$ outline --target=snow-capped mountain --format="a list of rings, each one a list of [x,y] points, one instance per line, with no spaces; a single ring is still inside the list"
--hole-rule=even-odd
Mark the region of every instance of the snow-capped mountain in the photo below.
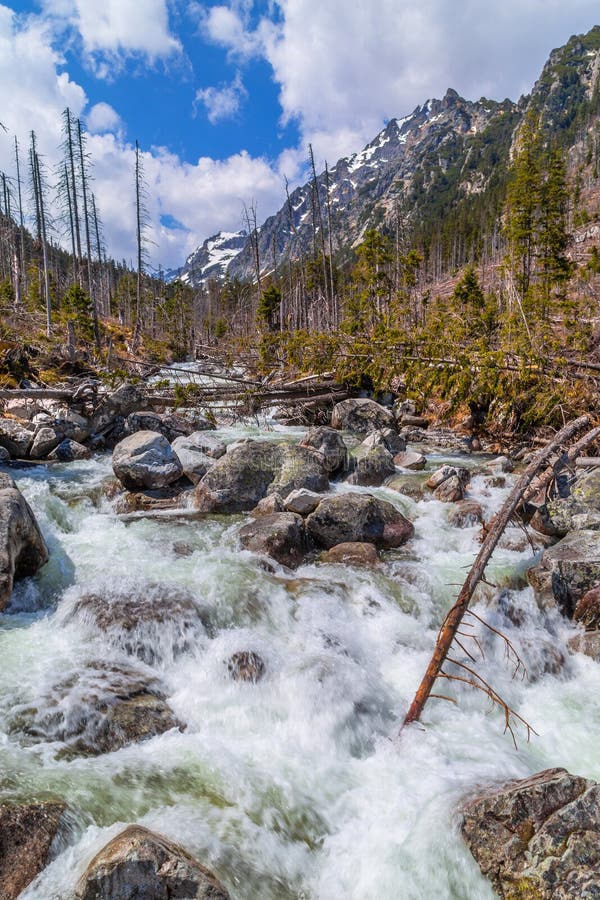
[[[188,257],[184,265],[180,268],[166,273],[165,281],[173,281],[178,280],[185,284],[196,287],[212,278],[222,278],[226,273],[231,262],[241,251],[247,239],[247,234],[244,230],[237,232],[220,232],[210,237]]]

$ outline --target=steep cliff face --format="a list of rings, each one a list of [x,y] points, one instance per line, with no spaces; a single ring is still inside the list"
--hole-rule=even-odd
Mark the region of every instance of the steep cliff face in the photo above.
[[[290,259],[295,260],[324,246],[329,253],[329,232],[334,251],[347,249],[358,243],[367,228],[385,226],[395,228],[398,221],[425,246],[432,235],[446,235],[448,240],[477,241],[477,228],[493,231],[501,213],[511,152],[518,137],[520,124],[532,112],[548,136],[565,148],[574,167],[592,152],[600,158],[600,136],[595,128],[600,116],[600,25],[585,35],[572,37],[564,46],[552,52],[530,95],[518,101],[466,100],[450,89],[441,100],[430,100],[402,119],[393,119],[363,150],[340,160],[328,171],[294,190],[281,208],[257,230],[261,268],[268,272]],[[217,235],[205,242],[186,262],[178,277],[194,285],[225,273],[250,280],[254,273],[254,255],[250,237],[241,233],[234,235]]]

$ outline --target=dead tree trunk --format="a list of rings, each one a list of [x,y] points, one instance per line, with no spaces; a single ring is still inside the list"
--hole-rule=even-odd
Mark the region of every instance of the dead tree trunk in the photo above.
[[[424,676],[404,720],[403,725],[419,720],[436,681],[442,674],[442,668],[477,585],[483,577],[488,562],[499,540],[511,517],[522,501],[525,492],[540,468],[557,449],[585,427],[589,422],[588,416],[582,416],[567,425],[556,435],[554,439],[536,453],[533,459],[516,483],[501,509],[487,526],[485,539],[454,605],[448,613],[439,631],[434,651]]]

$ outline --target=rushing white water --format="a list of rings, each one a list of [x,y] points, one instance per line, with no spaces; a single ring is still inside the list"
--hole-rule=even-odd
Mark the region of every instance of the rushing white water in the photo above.
[[[236,900],[307,898],[485,900],[494,896],[459,836],[459,801],[480,785],[558,765],[588,777],[600,778],[600,667],[587,658],[566,654],[567,626],[558,621],[544,621],[521,577],[528,550],[498,549],[487,576],[503,587],[505,599],[521,610],[522,625],[514,628],[490,599],[497,593],[488,588],[477,609],[508,632],[530,668],[530,681],[512,679],[500,643],[481,634],[487,655],[479,670],[539,732],[528,745],[521,732],[517,751],[503,731],[502,716],[479,693],[451,689],[459,704],[430,700],[422,726],[409,727],[398,737],[400,723],[430,656],[437,626],[478,550],[477,528],[455,529],[446,522],[448,506],[430,499],[416,502],[384,488],[375,492],[399,506],[415,522],[416,538],[373,571],[312,563],[291,574],[278,567],[267,573],[255,556],[238,549],[234,530],[243,517],[212,517],[196,522],[118,519],[100,492],[101,481],[111,472],[109,458],[12,472],[33,508],[51,548],[51,562],[36,579],[19,584],[11,608],[0,619],[0,797],[60,796],[75,813],[67,845],[22,896],[28,900],[67,900],[91,856],[127,823],[141,822],[180,843],[218,874]],[[89,666],[99,662],[131,666],[158,679],[175,715],[186,727],[101,756],[66,758],[59,728],[34,737],[22,722],[41,721],[48,712],[76,716],[89,688]],[[154,598],[180,591],[194,595],[204,626],[184,633],[178,620],[139,626],[134,636],[140,657],[130,655],[117,630],[101,631],[91,620],[74,612],[80,596]],[[256,684],[233,682],[226,661],[238,650],[254,650],[266,661],[266,676]],[[491,515],[508,489],[491,488],[477,475],[469,489]],[[543,674],[544,664],[557,652],[566,658],[559,674]],[[175,552],[183,542],[187,556]],[[228,439],[246,432],[227,431]]]

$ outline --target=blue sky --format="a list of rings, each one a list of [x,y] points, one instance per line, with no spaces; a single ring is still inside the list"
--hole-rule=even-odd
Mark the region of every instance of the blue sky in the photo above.
[[[256,203],[259,221],[275,211],[284,200],[284,177],[293,184],[304,177],[308,141],[313,144],[319,166],[362,148],[391,117],[402,115],[451,86],[472,100],[484,95],[499,99],[529,91],[551,49],[600,22],[598,0],[507,0],[493,7],[483,0],[353,0],[232,0],[206,3],[185,0],[0,0],[0,119],[9,130],[0,136],[0,170],[13,173],[12,145],[16,134],[24,148],[33,127],[47,162],[49,183],[60,156],[60,112],[68,105],[86,124],[95,177],[94,184],[109,252],[119,258],[133,257],[133,144],[139,139],[147,184],[152,263],[177,266],[204,238],[221,229],[231,231],[241,228],[243,204]],[[63,239],[57,214],[56,239]]]

